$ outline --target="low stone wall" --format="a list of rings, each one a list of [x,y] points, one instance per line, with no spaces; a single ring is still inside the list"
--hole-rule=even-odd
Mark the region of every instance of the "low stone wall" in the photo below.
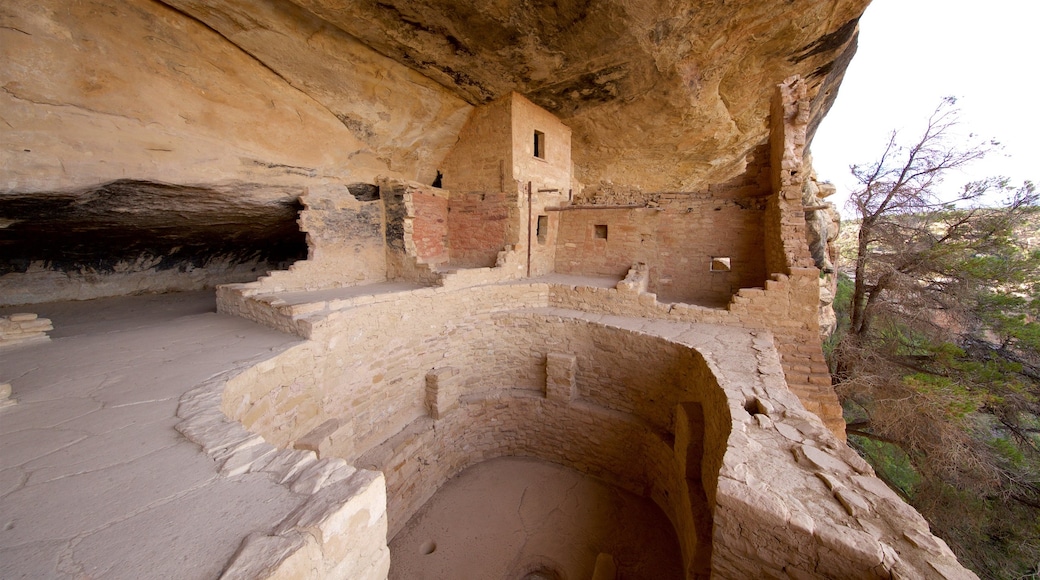
[[[600,276],[622,276],[635,263],[646,263],[650,268],[649,290],[668,301],[717,305],[726,304],[740,288],[762,287],[766,278],[762,233],[765,202],[763,198],[725,199],[706,194],[674,194],[661,196],[652,207],[621,207],[573,206],[561,208],[555,267],[557,273]],[[729,269],[712,271],[711,264],[714,257],[729,258]]]
[[[225,412],[279,447],[315,450],[321,460],[338,457],[355,466],[383,470],[388,485],[388,528],[393,534],[448,477],[471,464],[500,455],[529,455],[563,463],[653,498],[673,520],[687,566],[687,577],[797,577],[872,578],[898,574],[909,577],[973,577],[928,530],[926,522],[874,477],[871,468],[837,438],[787,388],[775,337],[769,330],[694,323],[693,317],[737,323],[755,303],[800,283],[793,275],[725,311],[659,304],[645,293],[524,283],[463,288],[429,288],[301,315],[310,340],[230,380],[222,398]],[[641,309],[657,315],[620,316],[606,312]]]
[[[775,275],[765,283],[765,288],[741,289],[725,308],[711,308],[689,304],[660,302],[654,293],[630,291],[623,282],[618,289],[556,284],[550,286],[549,303],[554,306],[577,310],[646,318],[715,324],[770,331],[774,336],[788,386],[798,397],[806,409],[814,413],[841,439],[845,438],[842,411],[830,382],[830,374],[819,342],[817,305],[814,297],[818,291],[818,271],[814,268],[794,268],[789,275]]]
[[[340,458],[317,458],[315,452],[276,448],[259,435],[247,431],[239,422],[230,420],[220,409],[220,402],[229,377],[223,376],[209,381],[188,392],[181,398],[177,413],[181,420],[175,427],[184,436],[197,444],[218,466],[219,473],[225,477],[254,472],[266,473],[275,481],[306,497],[306,501],[281,522],[268,534],[256,533],[246,537],[220,576],[225,580],[283,579],[288,580],[339,578],[366,580],[384,580],[389,570],[389,550],[386,544],[386,489],[382,473],[356,469]]]
[[[622,281],[618,289],[540,282],[514,282],[512,287],[526,286],[525,297],[535,296],[534,302],[515,302],[511,304],[549,305],[581,311],[769,330],[774,334],[789,388],[796,394],[807,409],[818,415],[839,438],[844,438],[844,423],[837,397],[830,385],[830,376],[818,337],[816,303],[809,299],[815,295],[808,290],[818,291],[818,269],[793,269],[791,275],[775,275],[764,287],[740,290],[726,308],[711,308],[688,304],[659,302],[655,294],[645,292],[646,272],[640,273],[637,286]],[[292,306],[279,304],[276,296],[252,297],[252,285],[234,285],[218,288],[218,311],[243,316],[258,323],[306,338],[311,337],[315,327],[327,326],[329,313],[377,300],[397,300],[399,311],[413,311],[410,305],[394,296],[372,297],[316,305]],[[481,284],[491,284],[520,277],[523,265],[517,253],[507,251],[500,254],[499,267],[459,271],[442,275],[439,287],[410,292],[407,297],[419,297],[431,293],[447,293]]]

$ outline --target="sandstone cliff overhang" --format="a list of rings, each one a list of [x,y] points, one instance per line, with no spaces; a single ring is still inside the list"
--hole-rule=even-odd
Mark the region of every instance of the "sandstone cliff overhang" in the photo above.
[[[696,190],[741,174],[746,156],[766,139],[771,88],[794,73],[806,79],[814,101],[810,135],[831,104],[847,65],[855,51],[859,19],[869,0],[722,2],[666,2],[655,0],[585,0],[480,2],[448,0],[265,0],[263,11],[249,8],[257,3],[240,0],[161,0],[213,28],[319,101],[331,100],[315,87],[335,85],[335,80],[311,78],[321,71],[313,63],[293,62],[284,53],[293,42],[309,44],[316,31],[335,29],[442,85],[470,105],[483,105],[514,90],[561,118],[574,132],[576,177],[585,184],[609,183],[651,190]],[[356,117],[340,118],[363,140],[370,129]],[[275,42],[255,42],[269,31],[276,31]],[[395,93],[386,99],[408,101],[415,96]]]

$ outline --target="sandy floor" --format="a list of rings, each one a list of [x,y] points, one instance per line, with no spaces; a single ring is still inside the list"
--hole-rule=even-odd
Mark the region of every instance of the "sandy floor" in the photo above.
[[[617,567],[617,579],[647,579],[664,580],[683,577],[678,543],[670,522],[654,503],[567,468],[535,459],[502,457],[473,466],[446,483],[391,542],[391,568],[389,577],[393,580],[492,579],[525,580],[548,579],[591,580],[598,554],[610,554]]]
[[[175,430],[177,401],[184,392],[213,376],[263,358],[295,342],[293,338],[214,311],[213,293],[187,293],[36,305],[3,310],[35,312],[54,321],[53,341],[0,351],[0,381],[11,382],[18,404],[0,411],[0,578],[200,578],[216,578],[243,538],[251,532],[268,530],[304,500],[260,473],[227,478],[218,475],[214,462]]]

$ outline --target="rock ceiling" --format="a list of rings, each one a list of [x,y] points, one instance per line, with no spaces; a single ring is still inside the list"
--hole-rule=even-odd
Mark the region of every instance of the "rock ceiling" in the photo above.
[[[373,182],[382,174],[431,184],[472,109],[515,90],[556,115],[572,129],[572,155],[577,183],[626,196],[633,192],[696,191],[741,175],[750,153],[767,141],[770,104],[776,85],[795,73],[808,80],[816,124],[828,108],[855,47],[858,20],[868,0],[206,0],[6,0],[0,4],[0,132],[0,261],[10,264],[51,263],[78,242],[49,235],[50,253],[43,250],[47,230],[82,234],[82,220],[112,206],[94,203],[114,191],[133,190],[156,215],[195,216],[191,195],[221,200],[204,206],[225,225],[287,219],[296,200],[305,189]],[[183,241],[160,227],[166,216],[134,225],[133,234],[152,238],[149,254],[166,254],[171,248],[223,248],[208,230],[196,232],[185,217]],[[84,245],[84,253],[126,252],[139,246],[110,235],[106,246]],[[278,228],[246,228],[239,238],[264,241]],[[104,223],[109,230],[127,224],[122,218]]]
[[[691,190],[740,174],[747,154],[766,139],[769,102],[775,84],[795,73],[809,79],[816,123],[826,110],[854,49],[858,19],[869,0],[710,0],[310,0],[250,2],[243,0],[161,0],[213,28],[262,62],[280,61],[279,75],[297,78],[293,85],[305,92],[324,83],[326,93],[334,81],[314,79],[313,63],[304,62],[306,56],[275,55],[293,45],[313,44],[318,32],[332,28],[435,81],[469,104],[480,105],[515,90],[562,118],[573,130],[576,177],[585,184],[612,183],[646,189]],[[277,29],[281,42],[255,42],[257,30]],[[363,139],[368,125],[340,118]],[[404,106],[423,94],[394,96]]]

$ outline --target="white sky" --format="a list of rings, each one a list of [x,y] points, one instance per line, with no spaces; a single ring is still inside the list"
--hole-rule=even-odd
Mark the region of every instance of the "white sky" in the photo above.
[[[839,193],[831,199],[847,217],[849,213],[845,205],[848,191],[856,186],[847,166],[875,161],[894,128],[909,138],[918,137],[928,117],[944,96],[956,96],[963,130],[1002,143],[1003,150],[974,165],[966,175],[949,175],[946,185],[956,190],[966,181],[993,175],[1009,176],[1015,186],[1028,179],[1040,184],[1040,49],[1034,29],[1040,20],[1040,2],[1033,0],[874,0],[861,20],[859,48],[842,83],[835,105],[824,119],[812,143],[814,166],[820,179],[835,182]]]

